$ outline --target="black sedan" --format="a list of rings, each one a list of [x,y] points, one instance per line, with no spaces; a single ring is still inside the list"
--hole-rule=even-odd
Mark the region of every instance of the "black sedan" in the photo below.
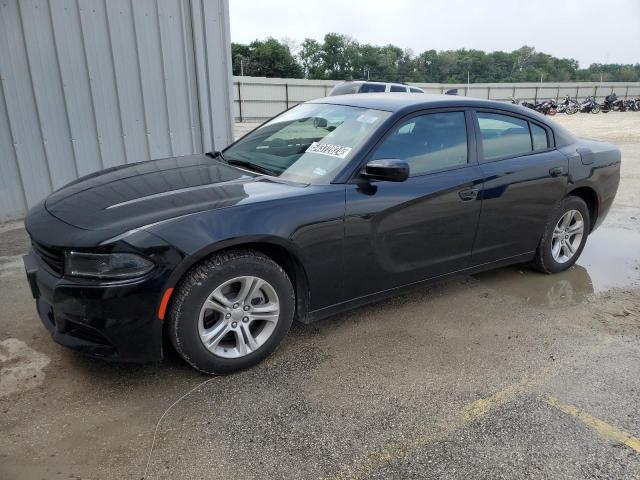
[[[462,97],[401,94],[373,94],[330,97],[301,104],[267,122],[221,152],[126,165],[87,176],[55,192],[30,212],[25,222],[34,246],[25,259],[27,274],[41,320],[57,342],[90,355],[125,361],[161,360],[166,337],[188,363],[206,373],[224,373],[254,365],[271,353],[284,338],[293,320],[309,322],[439,279],[524,262],[545,273],[567,270],[578,258],[590,233],[603,221],[614,199],[619,182],[621,153],[614,145],[576,138],[563,128],[532,111],[515,105]]]

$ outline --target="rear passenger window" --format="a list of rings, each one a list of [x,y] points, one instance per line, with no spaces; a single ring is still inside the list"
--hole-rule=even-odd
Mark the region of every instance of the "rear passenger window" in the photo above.
[[[421,89],[414,87],[410,87],[410,92],[413,93],[424,93]]]
[[[464,112],[444,112],[421,115],[414,117],[401,123],[373,154],[373,159],[399,159],[407,162],[410,167],[410,175],[414,176],[442,169],[465,165],[468,161],[467,142],[467,136]]]
[[[528,121],[505,115],[483,112],[478,112],[477,115],[482,141],[484,160],[487,161],[509,156],[518,156],[532,151],[531,136],[529,130]]]
[[[532,123],[530,124],[531,132],[533,147],[534,152],[535,151],[548,149],[549,145],[547,133],[545,129]]]
[[[361,89],[360,87],[359,93],[365,93],[384,92],[387,85],[383,84],[365,83],[366,84],[362,84]]]
[[[406,87],[397,85],[391,85],[390,88],[390,92],[407,92]]]

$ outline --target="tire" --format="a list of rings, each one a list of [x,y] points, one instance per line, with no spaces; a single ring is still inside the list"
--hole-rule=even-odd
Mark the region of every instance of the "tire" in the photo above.
[[[292,323],[295,310],[295,296],[293,286],[286,272],[269,257],[253,250],[235,250],[214,255],[195,266],[179,284],[172,302],[168,324],[168,334],[173,345],[180,356],[195,369],[208,374],[226,374],[253,366],[271,354],[285,337]]]
[[[592,107],[591,112],[593,114],[598,114],[601,110],[600,106],[596,105]]]
[[[577,106],[573,106],[567,107],[567,108],[565,112],[567,115],[571,115],[576,113],[579,111],[579,107],[576,105]]]
[[[560,202],[547,222],[544,233],[539,243],[533,265],[535,269],[548,274],[561,272],[571,267],[578,259],[585,245],[591,226],[591,221],[588,207],[581,198],[574,196],[568,196]],[[569,233],[572,231],[571,227],[576,225],[582,220],[582,230],[580,238],[576,234]],[[565,227],[560,225],[561,220],[572,218]],[[568,236],[564,235],[563,228],[568,227]],[[565,258],[572,249],[573,251],[569,258]],[[576,212],[579,214],[571,217],[571,212]],[[563,240],[567,246],[562,245]]]

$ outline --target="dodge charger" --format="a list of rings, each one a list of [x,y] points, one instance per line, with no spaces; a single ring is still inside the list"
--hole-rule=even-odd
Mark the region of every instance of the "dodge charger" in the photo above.
[[[375,94],[334,96],[303,103],[280,114],[221,151],[128,164],[86,176],[58,190],[29,212],[25,222],[33,246],[23,260],[40,319],[56,342],[80,352],[105,359],[127,361],[156,361],[172,346],[192,367],[210,374],[224,374],[254,365],[271,353],[285,337],[293,321],[310,322],[432,282],[512,264],[526,264],[549,275],[570,268],[579,257],[591,232],[601,224],[611,206],[619,183],[621,155],[616,146],[575,137],[564,128],[533,111],[513,104],[454,96]]]

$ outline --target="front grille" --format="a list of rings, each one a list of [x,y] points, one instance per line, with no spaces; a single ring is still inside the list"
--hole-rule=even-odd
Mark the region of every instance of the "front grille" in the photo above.
[[[64,265],[64,255],[62,250],[45,246],[36,242],[32,242],[32,246],[35,252],[56,276],[62,276]]]

